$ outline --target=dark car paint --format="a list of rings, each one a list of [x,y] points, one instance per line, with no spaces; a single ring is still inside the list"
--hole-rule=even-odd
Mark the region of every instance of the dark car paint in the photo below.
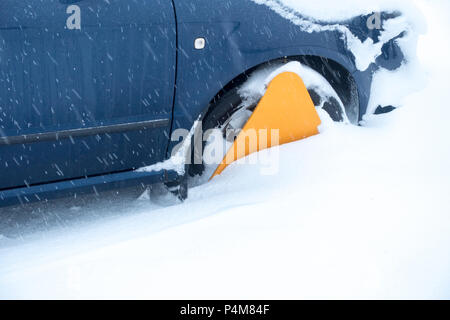
[[[195,121],[204,113],[217,93],[239,75],[261,64],[284,57],[311,55],[327,58],[339,63],[352,74],[357,85],[361,115],[366,111],[373,73],[380,67],[396,69],[404,58],[394,40],[383,46],[383,54],[365,71],[357,70],[352,52],[348,51],[340,33],[336,31],[307,33],[265,6],[246,0],[145,0],[73,1],[51,0],[1,0],[0,5],[0,135],[4,141],[0,146],[0,206],[49,198],[63,188],[69,194],[109,187],[120,187],[127,181],[151,182],[176,180],[176,173],[164,171],[138,174],[134,169],[156,163],[168,158],[175,143],[169,143],[170,133],[179,128],[190,129]],[[361,16],[345,23],[353,33],[363,40],[369,37],[377,41],[379,30],[367,30],[367,16]],[[65,27],[67,16],[65,8],[75,2],[83,11],[82,30],[69,30]],[[162,121],[168,125],[119,130],[146,121]],[[202,50],[194,49],[194,40],[199,37],[206,38],[206,47]],[[60,136],[60,132],[82,132],[78,130],[94,133]],[[389,19],[396,14],[383,14],[383,19]],[[95,132],[95,128],[111,128],[105,131]],[[43,134],[47,136],[47,140],[35,138]],[[18,143],[8,143],[12,136]]]
[[[45,135],[52,136],[61,131],[92,131],[84,136],[71,135],[72,139],[66,139],[60,134],[57,139],[43,139],[38,143],[30,143],[31,139],[14,139],[19,142],[1,146],[0,161],[1,178],[0,190],[42,183],[121,171],[153,164],[164,159],[166,138],[169,134],[172,109],[176,46],[175,18],[171,2],[166,0],[140,1],[109,1],[84,0],[77,3],[82,13],[82,30],[70,30],[66,29],[67,5],[55,0],[40,1],[34,0],[2,0],[0,4],[2,15],[0,36],[2,40],[0,58],[0,124],[3,136],[11,137]],[[126,123],[136,123],[158,121],[165,125],[137,127],[133,130],[112,130],[105,135],[92,129],[108,126],[113,129]],[[99,22],[98,12],[103,15]]]

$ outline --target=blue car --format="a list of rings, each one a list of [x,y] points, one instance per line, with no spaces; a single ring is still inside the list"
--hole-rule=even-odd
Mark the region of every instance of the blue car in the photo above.
[[[201,166],[189,166],[184,174],[174,169],[138,170],[167,160],[178,142],[171,140],[172,132],[180,128],[190,130],[196,120],[203,119],[204,129],[222,125],[241,102],[238,89],[254,71],[271,64],[298,61],[320,73],[338,93],[350,121],[357,124],[366,112],[374,72],[381,68],[392,70],[398,68],[405,58],[396,41],[403,33],[383,43],[382,53],[363,67],[347,43],[349,34],[362,41],[371,38],[375,44],[381,39],[382,27],[377,27],[372,15],[357,16],[336,26],[336,22],[312,21],[297,12],[288,11],[295,19],[288,19],[279,11],[287,9],[277,0],[278,9],[250,0],[24,0],[0,0],[0,207],[60,197],[139,185],[146,186],[163,182],[181,198],[187,197],[186,174],[201,174]],[[400,16],[395,12],[381,12],[378,17],[382,22]],[[297,20],[313,23],[317,27],[313,30],[299,26]]]

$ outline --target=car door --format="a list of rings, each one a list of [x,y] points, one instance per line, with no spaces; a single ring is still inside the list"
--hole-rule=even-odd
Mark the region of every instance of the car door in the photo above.
[[[0,190],[124,171],[153,164],[162,160],[165,156],[171,123],[176,59],[176,33],[174,12],[171,0],[44,0],[0,0]]]

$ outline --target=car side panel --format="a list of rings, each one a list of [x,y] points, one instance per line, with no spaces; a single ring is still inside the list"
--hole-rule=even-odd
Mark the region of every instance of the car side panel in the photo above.
[[[170,0],[115,0],[103,1],[91,0],[71,1],[49,0],[44,1],[36,0],[1,0],[0,5],[0,137],[15,137],[54,133],[80,129],[104,127],[116,128],[121,125],[163,120],[158,128],[141,126],[138,130],[104,132],[87,136],[41,142],[0,145],[0,190],[10,188],[122,171],[153,164],[164,159],[171,123],[176,61],[176,31],[174,11]],[[69,30],[66,25],[69,15],[66,11],[72,3],[81,9],[81,29]]]

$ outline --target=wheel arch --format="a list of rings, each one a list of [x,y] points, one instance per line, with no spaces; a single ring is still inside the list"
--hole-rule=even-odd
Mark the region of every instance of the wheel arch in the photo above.
[[[339,52],[339,50],[332,50],[322,47],[302,47],[294,46],[286,48],[279,48],[251,58],[245,56],[241,61],[237,61],[241,68],[233,68],[235,72],[225,72],[226,77],[220,77],[216,78],[211,76],[210,79],[214,79],[213,85],[219,82],[221,85],[217,86],[216,90],[209,90],[208,96],[203,93],[199,94],[202,90],[199,89],[194,92],[190,91],[197,87],[198,78],[193,79],[193,76],[187,77],[181,77],[182,82],[177,84],[177,94],[176,94],[172,127],[168,136],[169,138],[167,152],[167,159],[171,157],[175,147],[181,142],[172,140],[172,132],[178,129],[190,131],[197,122],[195,121],[202,121],[208,113],[212,111],[217,101],[228,91],[240,85],[249,78],[252,72],[264,66],[283,61],[287,62],[292,61],[299,61],[305,63],[310,66],[322,66],[324,62],[328,62],[328,66],[333,70],[340,70],[335,74],[345,74],[345,78],[350,80],[352,91],[351,97],[358,106],[360,120],[365,111],[368,95],[367,90],[370,90],[370,78],[364,73],[358,72],[351,57]],[[328,70],[326,68],[318,68],[318,71]],[[189,70],[193,71],[193,64],[189,66]],[[192,79],[192,82],[186,81],[186,79]],[[202,84],[203,88],[209,84]],[[183,69],[187,66],[183,64]]]
[[[290,62],[297,61],[315,70],[328,80],[340,97],[344,105],[349,105],[358,109],[358,119],[355,121],[359,121],[363,111],[360,104],[359,88],[356,80],[352,72],[342,64],[333,59],[317,55],[307,54],[299,55],[286,56],[273,59],[258,64],[246,70],[231,80],[210,100],[208,105],[202,112],[200,116],[200,120],[210,113],[223,95],[241,85],[251,76],[253,72],[261,68],[282,62],[286,63]]]

